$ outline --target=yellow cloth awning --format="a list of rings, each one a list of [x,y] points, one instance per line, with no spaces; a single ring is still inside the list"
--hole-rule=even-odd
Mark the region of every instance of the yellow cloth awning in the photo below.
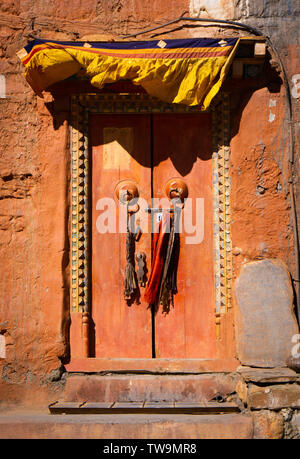
[[[84,75],[90,79],[91,84],[98,88],[102,88],[106,84],[125,79],[143,87],[149,94],[169,103],[185,104],[190,106],[199,105],[203,110],[207,109],[212,99],[218,92],[226,76],[239,42],[239,38],[220,39],[201,38],[193,39],[117,42],[110,43],[104,42],[63,42],[35,39],[17,53],[19,57],[25,66],[25,75],[26,79],[36,93],[41,95],[43,90],[55,83],[61,81],[79,73]]]

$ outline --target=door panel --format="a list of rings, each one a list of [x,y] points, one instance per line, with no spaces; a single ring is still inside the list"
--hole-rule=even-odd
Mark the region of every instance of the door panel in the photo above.
[[[174,308],[170,308],[169,312],[165,313],[160,306],[155,317],[155,341],[156,357],[165,358],[211,358],[215,355],[214,322],[214,295],[212,213],[212,160],[211,117],[207,114],[155,114],[153,118],[153,193],[155,197],[160,198],[165,197],[165,185],[168,180],[174,177],[182,177],[188,186],[189,193],[193,206],[193,225],[196,223],[195,207],[197,198],[202,198],[204,206],[204,217],[203,222],[204,236],[202,242],[187,244],[186,238],[187,234],[183,227],[180,237],[180,252],[177,279],[178,292],[174,297]]]
[[[137,184],[141,197],[150,202],[151,194],[150,115],[93,115],[90,119],[90,133],[92,148],[92,262],[91,270],[92,274],[92,315],[95,326],[95,357],[134,358],[145,358],[152,357],[152,332],[151,311],[141,297],[140,304],[127,302],[124,298],[124,271],[126,263],[126,233],[120,234],[117,227],[116,233],[110,233],[100,234],[97,228],[97,220],[102,213],[101,206],[101,199],[110,198],[116,203],[117,225],[119,220],[118,203],[115,196],[115,188],[120,180],[131,179]],[[136,251],[142,251],[146,253],[148,265],[151,259],[150,249],[151,239],[148,234],[142,236],[136,247]]]
[[[92,229],[91,233],[92,251],[91,281],[92,314],[95,330],[95,357],[128,358],[151,358],[154,344],[156,358],[215,358],[214,298],[212,204],[212,161],[211,116],[207,114],[177,114],[125,115],[91,115],[90,120],[90,132],[92,156]],[[204,213],[199,222],[203,227],[203,239],[188,244],[185,225],[180,236],[180,252],[177,278],[178,292],[174,297],[174,306],[167,312],[160,306],[154,316],[155,331],[153,335],[151,310],[143,298],[144,288],[140,288],[141,294],[140,302],[127,303],[123,296],[124,272],[126,261],[126,234],[112,233],[101,234],[97,229],[97,220],[103,212],[99,203],[104,198],[113,199],[116,204],[115,189],[120,180],[131,179],[138,185],[140,197],[151,204],[151,198],[166,198],[165,185],[173,177],[181,177],[186,182],[193,207],[191,224],[196,225],[196,198],[200,198],[200,213],[203,205]],[[136,244],[136,252],[146,252],[148,276],[151,268],[151,235],[148,231]],[[118,224],[118,204],[116,210]],[[184,208],[183,215],[188,211]]]

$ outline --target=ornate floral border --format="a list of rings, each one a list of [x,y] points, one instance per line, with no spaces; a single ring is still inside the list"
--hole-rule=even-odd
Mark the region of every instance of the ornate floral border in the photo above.
[[[90,113],[190,113],[200,112],[199,107],[192,107],[167,104],[145,94],[80,94],[72,97],[71,150],[71,241],[71,312],[83,312],[83,323],[88,324],[89,304],[89,171],[88,119]],[[231,307],[232,250],[230,228],[230,208],[229,143],[230,136],[229,115],[229,99],[227,93],[216,97],[211,108],[213,124],[213,223],[214,245],[215,291],[216,337],[220,337],[220,317]]]

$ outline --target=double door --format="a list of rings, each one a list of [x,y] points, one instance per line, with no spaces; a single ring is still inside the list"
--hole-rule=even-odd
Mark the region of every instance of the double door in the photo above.
[[[92,216],[91,245],[91,313],[94,326],[94,357],[119,358],[214,358],[216,351],[214,319],[213,227],[212,208],[212,130],[210,114],[134,114],[90,115],[91,165],[92,170],[91,191],[91,212]],[[182,211],[182,223],[179,234],[180,246],[177,274],[177,293],[174,297],[174,303],[167,309],[158,304],[150,306],[144,299],[145,287],[139,285],[136,297],[131,301],[124,299],[124,272],[126,264],[126,231],[120,231],[121,205],[116,197],[116,189],[121,181],[132,181],[137,187],[140,201],[148,204],[150,209],[153,202],[163,202],[167,198],[165,190],[167,182],[173,178],[183,179],[188,188],[188,204]],[[146,278],[150,276],[152,259],[153,222],[160,214],[149,213],[148,231],[143,230],[135,244],[135,254],[144,253],[147,267]],[[144,219],[145,208],[141,204],[135,214],[135,222]]]

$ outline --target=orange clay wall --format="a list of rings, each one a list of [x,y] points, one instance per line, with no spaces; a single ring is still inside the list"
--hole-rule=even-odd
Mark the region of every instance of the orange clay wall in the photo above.
[[[298,26],[300,8],[297,2],[277,1],[264,2],[257,0],[251,2],[183,0],[154,0],[150,2],[141,0],[85,1],[63,0],[2,0],[0,8],[0,109],[1,115],[0,143],[0,249],[1,271],[0,320],[0,404],[15,402],[24,406],[40,406],[59,398],[63,388],[62,363],[68,356],[69,254],[69,182],[70,174],[69,131],[69,108],[67,96],[58,98],[53,109],[51,94],[45,93],[45,99],[38,98],[24,80],[24,70],[16,54],[33,36],[58,40],[75,40],[88,35],[102,34],[103,39],[116,38],[170,21],[187,11],[189,16],[237,20],[256,27],[264,34],[270,36],[277,47],[286,69],[291,91],[296,159],[291,173],[288,160],[290,151],[286,97],[283,85],[250,88],[245,85],[234,91],[234,85],[229,86],[232,93],[231,124],[232,239],[234,277],[238,276],[243,263],[266,258],[275,258],[283,261],[295,277],[295,256],[289,179],[296,183],[296,199],[300,190],[297,184],[299,157],[298,153],[300,116],[300,49]],[[249,34],[231,28],[201,27],[195,23],[180,23],[165,27],[157,37],[182,38],[208,36],[232,36]],[[149,33],[139,38],[146,39],[154,35]]]

